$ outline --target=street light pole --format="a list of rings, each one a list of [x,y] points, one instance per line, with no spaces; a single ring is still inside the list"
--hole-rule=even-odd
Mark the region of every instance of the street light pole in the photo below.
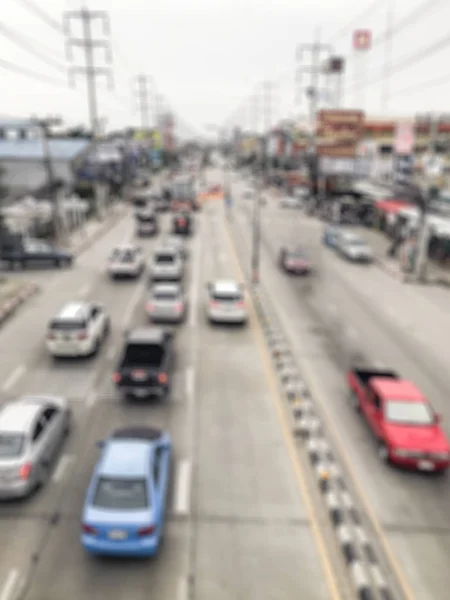
[[[261,204],[262,184],[257,184],[256,194],[253,203],[252,228],[252,255],[251,266],[252,284],[256,286],[260,281],[260,254],[261,232]]]

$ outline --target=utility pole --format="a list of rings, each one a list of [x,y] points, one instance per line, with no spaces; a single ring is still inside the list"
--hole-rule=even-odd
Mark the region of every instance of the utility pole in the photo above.
[[[52,203],[52,214],[53,230],[56,240],[61,241],[61,235],[63,232],[62,221],[60,212],[59,193],[56,187],[56,179],[54,174],[53,163],[49,141],[50,127],[62,124],[62,119],[58,117],[37,118],[33,116],[31,120],[32,124],[36,126],[39,130],[41,139],[43,155],[43,165],[47,175],[47,181],[50,199]]]
[[[104,48],[106,63],[111,65],[112,55],[109,40],[110,33],[109,28],[109,14],[105,11],[92,11],[85,8],[78,11],[65,11],[64,16],[65,31],[67,38],[66,47],[68,59],[73,61],[73,47],[84,49],[85,61],[85,66],[74,66],[69,69],[69,83],[73,88],[76,83],[76,75],[81,74],[87,79],[88,101],[89,116],[92,134],[92,141],[93,151],[95,157],[99,136],[99,125],[97,101],[97,78],[102,76],[107,78],[110,90],[113,88],[113,81],[110,67],[102,67],[96,66],[95,57],[95,49]],[[95,183],[95,195],[97,215],[100,219],[103,212],[105,203],[104,190],[97,179]],[[93,39],[92,34],[92,23],[97,20],[102,23],[105,39]],[[71,33],[71,23],[75,20],[81,21],[83,32],[82,38],[74,38]]]
[[[151,91],[151,78],[147,76],[143,75],[136,76],[137,90],[136,89],[138,104],[138,108],[141,118],[141,128],[144,130],[148,130],[150,127],[150,99],[152,95],[150,89]]]
[[[333,48],[330,44],[322,44],[320,41],[320,28],[316,30],[315,42],[312,44],[301,44],[297,49],[297,68],[296,79],[298,88],[297,92],[300,103],[303,98],[302,77],[305,72],[310,75],[310,85],[304,90],[309,101],[309,120],[310,126],[309,145],[308,152],[311,163],[317,165],[310,172],[311,179],[318,178],[318,182],[311,181],[313,191],[316,187],[320,197],[324,194],[325,182],[318,169],[317,142],[317,111],[320,100],[320,77],[322,61],[321,56],[325,52],[327,63]],[[302,64],[305,52],[311,52],[311,63],[307,65]]]

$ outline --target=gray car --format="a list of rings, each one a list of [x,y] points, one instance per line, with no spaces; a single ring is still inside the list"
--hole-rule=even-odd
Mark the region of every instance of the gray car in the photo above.
[[[25,397],[2,406],[0,410],[0,498],[7,499],[26,497],[39,487],[44,484],[48,476],[50,467],[61,450],[63,440],[70,430],[71,412],[66,400],[62,398],[46,396]]]
[[[165,246],[155,250],[154,254],[149,265],[150,281],[179,281],[183,278],[184,270],[184,264],[180,252],[174,248]]]
[[[182,237],[173,235],[174,236],[170,236],[163,240],[163,247],[169,248],[173,248],[179,252],[183,259],[187,259],[188,255],[188,250],[187,245],[185,241]]]
[[[177,283],[162,283],[154,286],[146,308],[147,313],[151,321],[161,323],[177,323],[181,322],[185,319],[187,311],[187,300],[181,285]]]

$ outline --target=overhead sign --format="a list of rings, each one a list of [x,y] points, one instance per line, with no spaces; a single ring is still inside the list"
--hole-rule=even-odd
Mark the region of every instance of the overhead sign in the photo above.
[[[394,145],[394,149],[396,154],[403,155],[408,155],[413,153],[415,141],[415,130],[413,121],[402,121],[397,124]]]
[[[317,132],[318,142],[317,149],[319,156],[327,156],[337,158],[351,158],[357,155],[357,149],[364,133],[364,112],[355,110],[321,110],[318,114]]]
[[[370,49],[372,45],[372,34],[371,30],[365,29],[360,29],[353,32],[353,46],[354,50],[359,51],[366,51]]]

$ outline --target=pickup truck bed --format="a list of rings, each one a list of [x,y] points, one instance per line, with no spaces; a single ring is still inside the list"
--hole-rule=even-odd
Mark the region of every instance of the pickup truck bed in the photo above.
[[[401,379],[395,371],[379,369],[353,369],[348,372],[347,377],[348,385],[352,390],[356,391],[356,389],[367,388],[367,385],[370,379],[375,378],[393,379],[397,380]]]

